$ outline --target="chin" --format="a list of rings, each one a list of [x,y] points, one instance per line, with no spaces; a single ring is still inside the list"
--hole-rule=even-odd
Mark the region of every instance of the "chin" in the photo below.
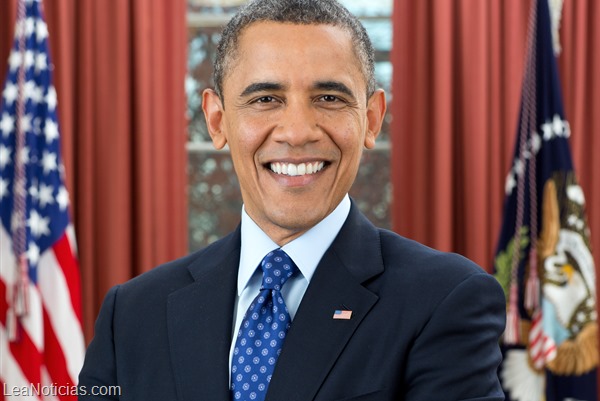
[[[270,219],[276,225],[290,232],[305,232],[320,222],[328,214],[324,211],[311,210],[310,213],[300,212],[295,207],[288,207],[290,208],[281,209],[272,215]]]

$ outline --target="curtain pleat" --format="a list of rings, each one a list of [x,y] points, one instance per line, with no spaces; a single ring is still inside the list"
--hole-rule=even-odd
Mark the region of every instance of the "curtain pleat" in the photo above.
[[[505,178],[510,166],[515,140],[524,62],[526,34],[531,0],[431,0],[425,1],[395,0],[393,17],[394,43],[391,57],[394,68],[391,112],[393,116],[391,132],[392,144],[393,226],[395,231],[439,249],[461,253],[491,271],[503,210]],[[562,51],[558,59],[566,117],[571,127],[570,141],[576,173],[585,194],[592,245],[597,271],[600,257],[600,66],[600,2],[588,0],[564,0],[560,32]]]
[[[500,227],[504,197],[504,182],[511,162],[515,139],[525,53],[525,43],[530,1],[514,0],[431,0],[427,1],[395,0],[393,13],[394,44],[391,57],[394,67],[392,113],[392,135],[393,227],[398,232],[439,249],[461,253],[490,271]],[[597,73],[600,69],[600,42],[599,35],[600,7],[598,3],[584,0],[565,0],[561,29],[562,52],[559,62],[567,119],[571,122],[573,159],[586,196],[594,249],[600,249],[600,134],[600,80]]]
[[[562,53],[559,58],[559,71],[561,78],[566,115],[571,127],[571,146],[576,172],[586,197],[586,201],[596,268],[600,268],[600,109],[600,3],[592,1],[565,0],[561,26]]]

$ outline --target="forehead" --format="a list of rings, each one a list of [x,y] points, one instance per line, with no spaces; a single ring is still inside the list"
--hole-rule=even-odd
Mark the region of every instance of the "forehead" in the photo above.
[[[337,26],[324,24],[301,24],[270,22],[256,22],[246,27],[240,35],[235,53],[230,61],[224,84],[225,88],[229,82],[241,80],[250,76],[258,76],[285,77],[294,78],[294,74],[303,76],[307,78],[318,75],[327,75],[329,79],[352,74],[353,78],[365,83],[361,73],[360,63],[355,51],[351,34],[345,29]]]

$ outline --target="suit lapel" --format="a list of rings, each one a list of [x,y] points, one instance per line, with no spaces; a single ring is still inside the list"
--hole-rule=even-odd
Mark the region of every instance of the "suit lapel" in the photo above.
[[[365,288],[362,283],[383,271],[378,231],[353,206],[351,212],[338,236],[321,261],[306,292],[290,329],[268,390],[266,400],[312,400],[349,340],[378,299],[377,295]],[[333,319],[334,310],[352,310],[351,320]]]
[[[189,268],[195,282],[169,295],[168,302],[168,331],[173,369],[177,386],[178,398],[182,401],[203,400],[230,401],[228,373],[229,369],[228,357],[230,347],[237,272],[239,263],[239,229],[216,246],[207,248]]]

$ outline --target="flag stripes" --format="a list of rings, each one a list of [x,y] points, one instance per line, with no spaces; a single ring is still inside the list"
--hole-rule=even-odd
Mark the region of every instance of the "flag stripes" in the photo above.
[[[82,327],[81,290],[78,262],[76,256],[75,238],[69,216],[67,191],[64,185],[64,167],[61,163],[59,129],[56,110],[57,100],[51,77],[52,66],[48,52],[48,31],[41,12],[41,0],[18,0],[18,12],[13,49],[9,58],[9,67],[6,83],[0,97],[0,344],[0,382],[7,391],[0,399],[33,400],[75,400],[76,396],[69,391],[64,394],[48,394],[48,390],[56,386],[74,388],[83,361],[85,346]],[[10,394],[12,389],[31,389],[25,394]]]
[[[6,337],[6,316],[8,311],[7,288],[15,280],[2,273],[0,281],[0,330],[0,349],[2,356],[2,379],[11,386],[22,386],[39,383],[48,385],[54,383],[75,384],[84,354],[82,334],[72,330],[72,324],[81,324],[74,311],[65,313],[65,300],[69,303],[68,307],[72,308],[72,301],[63,296],[69,294],[65,280],[52,253],[48,253],[43,258],[54,259],[47,261],[47,266],[51,266],[55,269],[43,269],[44,273],[39,279],[49,294],[44,298],[36,286],[29,285],[30,309],[30,318],[26,319],[20,332],[20,339],[18,343],[8,341]],[[41,367],[46,366],[51,381],[43,381]],[[8,343],[10,344],[6,352],[3,346]],[[9,242],[2,238],[2,244]],[[1,231],[0,238],[5,234]]]
[[[537,369],[542,369],[547,361],[552,361],[556,356],[557,349],[556,345],[552,339],[544,333],[542,325],[542,315],[538,309],[532,318],[532,324],[529,336],[529,345],[530,349],[529,351],[533,366]]]

